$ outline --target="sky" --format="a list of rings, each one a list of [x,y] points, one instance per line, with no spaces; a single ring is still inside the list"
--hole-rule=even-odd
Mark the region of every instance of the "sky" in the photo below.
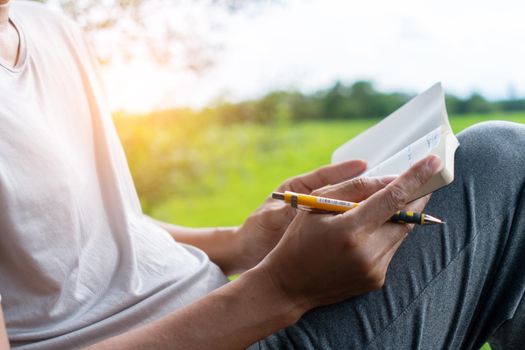
[[[283,4],[265,6],[256,13],[229,15],[225,20],[222,36],[224,49],[217,54],[213,68],[198,76],[190,72],[169,72],[145,60],[127,64],[119,63],[105,67],[103,72],[112,109],[139,112],[176,106],[202,107],[219,100],[237,101],[261,96],[270,91],[280,89],[297,89],[307,93],[328,87],[338,80],[348,83],[360,79],[372,80],[379,90],[415,93],[422,91],[437,81],[442,81],[446,92],[465,96],[477,91],[492,99],[525,95],[525,2],[516,0],[484,1],[461,0],[419,1],[413,0],[381,1],[327,0],[290,0]]]

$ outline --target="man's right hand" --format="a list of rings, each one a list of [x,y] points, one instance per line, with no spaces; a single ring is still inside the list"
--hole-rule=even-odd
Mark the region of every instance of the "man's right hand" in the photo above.
[[[408,225],[389,223],[388,219],[399,210],[422,211],[428,200],[429,196],[417,200],[408,204],[407,200],[425,184],[441,167],[441,162],[437,156],[430,156],[417,163],[397,179],[358,178],[322,189],[312,194],[352,201],[363,201],[359,207],[339,215],[317,214],[302,212],[298,214],[277,246],[258,267],[266,271],[271,278],[276,288],[295,304],[299,303],[306,310],[316,307],[333,303],[382,287],[388,266],[394,254],[412,227]]]

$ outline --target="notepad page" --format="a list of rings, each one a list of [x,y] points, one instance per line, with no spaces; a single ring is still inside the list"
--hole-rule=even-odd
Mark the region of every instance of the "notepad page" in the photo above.
[[[439,126],[413,143],[404,148],[386,160],[373,167],[368,169],[362,176],[367,176],[371,177],[389,175],[399,175],[418,161],[433,152],[440,143],[445,141],[443,135],[443,128]],[[442,157],[445,155],[439,155]]]

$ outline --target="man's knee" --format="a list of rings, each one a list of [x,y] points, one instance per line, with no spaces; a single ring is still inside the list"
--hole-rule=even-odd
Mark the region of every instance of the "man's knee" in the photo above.
[[[456,158],[457,166],[462,167],[480,167],[486,171],[490,172],[498,167],[505,167],[511,165],[518,165],[525,160],[525,125],[502,121],[491,121],[477,124],[466,129],[459,134],[460,147]]]

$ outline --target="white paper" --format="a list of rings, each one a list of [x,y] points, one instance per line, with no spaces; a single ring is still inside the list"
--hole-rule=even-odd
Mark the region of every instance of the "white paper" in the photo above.
[[[399,175],[415,163],[431,153],[440,143],[442,131],[442,127],[440,126],[411,144],[392,156],[387,160],[366,171],[362,176],[374,177],[388,174],[391,175]]]
[[[440,83],[437,83],[430,88],[407,103],[377,124],[335,150],[332,156],[332,164],[353,159],[362,159],[367,161],[369,170],[384,161],[416,141],[441,126],[446,130],[451,130],[444,101],[444,92]]]
[[[367,161],[367,171],[362,175],[371,176],[400,175],[416,162],[431,153],[438,155],[442,160],[444,165],[441,171],[433,176],[424,186],[411,196],[410,200],[426,195],[452,182],[454,177],[454,153],[458,146],[458,142],[451,129],[446,110],[444,94],[441,84],[437,83],[429,89],[411,100],[403,106],[377,124],[335,150],[332,156],[333,163],[354,159],[361,159]]]

